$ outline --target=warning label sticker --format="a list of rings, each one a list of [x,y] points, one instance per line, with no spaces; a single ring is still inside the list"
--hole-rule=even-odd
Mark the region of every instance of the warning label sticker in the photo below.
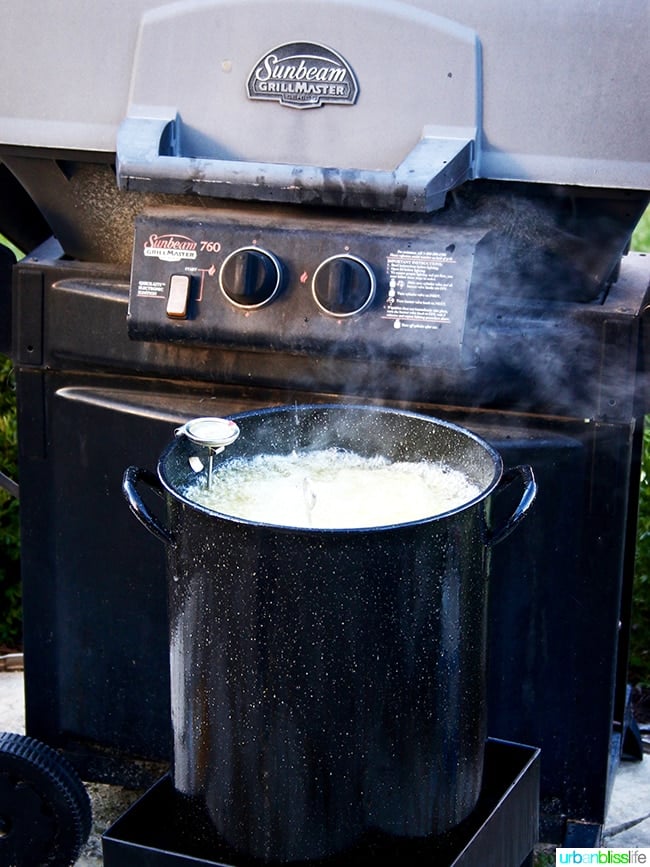
[[[428,328],[435,329],[455,321],[461,328],[467,295],[467,281],[464,274],[459,275],[459,262],[453,246],[442,251],[426,250],[399,250],[389,254],[387,258],[387,269],[389,288],[384,315],[385,319],[392,320],[395,328]]]

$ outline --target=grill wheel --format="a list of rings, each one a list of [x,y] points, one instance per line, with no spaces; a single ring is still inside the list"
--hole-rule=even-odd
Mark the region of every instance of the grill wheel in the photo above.
[[[89,795],[71,764],[55,751],[37,740],[14,733],[0,733],[0,864],[6,867],[67,867],[75,862],[90,833],[92,816]]]

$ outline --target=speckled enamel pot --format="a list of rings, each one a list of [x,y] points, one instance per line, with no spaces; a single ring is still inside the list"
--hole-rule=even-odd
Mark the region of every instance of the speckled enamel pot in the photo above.
[[[481,494],[456,510],[412,523],[362,530],[296,529],[253,523],[212,512],[186,499],[181,492],[194,473],[188,462],[198,447],[181,436],[160,457],[157,476],[131,467],[125,474],[124,491],[136,516],[167,544],[170,603],[172,708],[174,739],[174,784],[180,792],[198,798],[218,831],[238,852],[266,860],[289,861],[318,858],[351,846],[370,828],[410,838],[442,833],[463,820],[474,809],[481,786],[486,720],[484,695],[487,574],[490,548],[517,525],[536,496],[530,467],[518,467],[504,475],[501,458],[488,444],[465,429],[426,416],[386,409],[335,405],[272,408],[233,416],[242,431],[226,457],[336,446],[367,455],[381,454],[400,460],[439,459],[469,474]],[[513,515],[498,530],[490,526],[490,501],[496,491],[518,477],[523,483],[524,493]],[[167,527],[146,509],[136,487],[141,481],[167,492]]]

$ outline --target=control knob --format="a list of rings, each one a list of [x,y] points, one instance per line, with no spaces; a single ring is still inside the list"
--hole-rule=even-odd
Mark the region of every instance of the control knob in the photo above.
[[[222,264],[219,274],[219,285],[226,298],[234,305],[241,308],[250,309],[262,307],[273,299],[280,289],[282,281],[282,264],[273,253],[261,248],[251,246],[237,249],[228,255]]]
[[[327,314],[337,317],[348,317],[362,312],[373,302],[376,289],[376,278],[372,269],[364,260],[349,254],[338,254],[330,257],[322,262],[314,273],[312,281],[312,293],[317,306]]]

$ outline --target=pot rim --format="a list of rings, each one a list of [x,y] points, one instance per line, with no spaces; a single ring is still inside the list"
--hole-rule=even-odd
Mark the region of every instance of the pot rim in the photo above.
[[[339,528],[295,526],[251,520],[211,509],[187,497],[166,478],[165,467],[169,455],[178,445],[175,437],[159,457],[157,464],[157,475],[168,494],[185,505],[209,517],[215,517],[233,524],[293,533],[318,534],[339,534],[372,533],[416,527],[447,519],[471,508],[489,497],[498,485],[504,470],[502,457],[494,447],[473,431],[458,424],[423,413],[386,406],[341,403],[305,404],[283,404],[263,407],[227,415],[227,419],[238,423],[246,418],[292,412],[327,411],[332,410],[352,412],[358,411],[414,418],[455,432],[479,445],[491,458],[494,469],[491,481],[480,492],[477,496],[452,509],[410,521],[364,527],[343,527]]]

